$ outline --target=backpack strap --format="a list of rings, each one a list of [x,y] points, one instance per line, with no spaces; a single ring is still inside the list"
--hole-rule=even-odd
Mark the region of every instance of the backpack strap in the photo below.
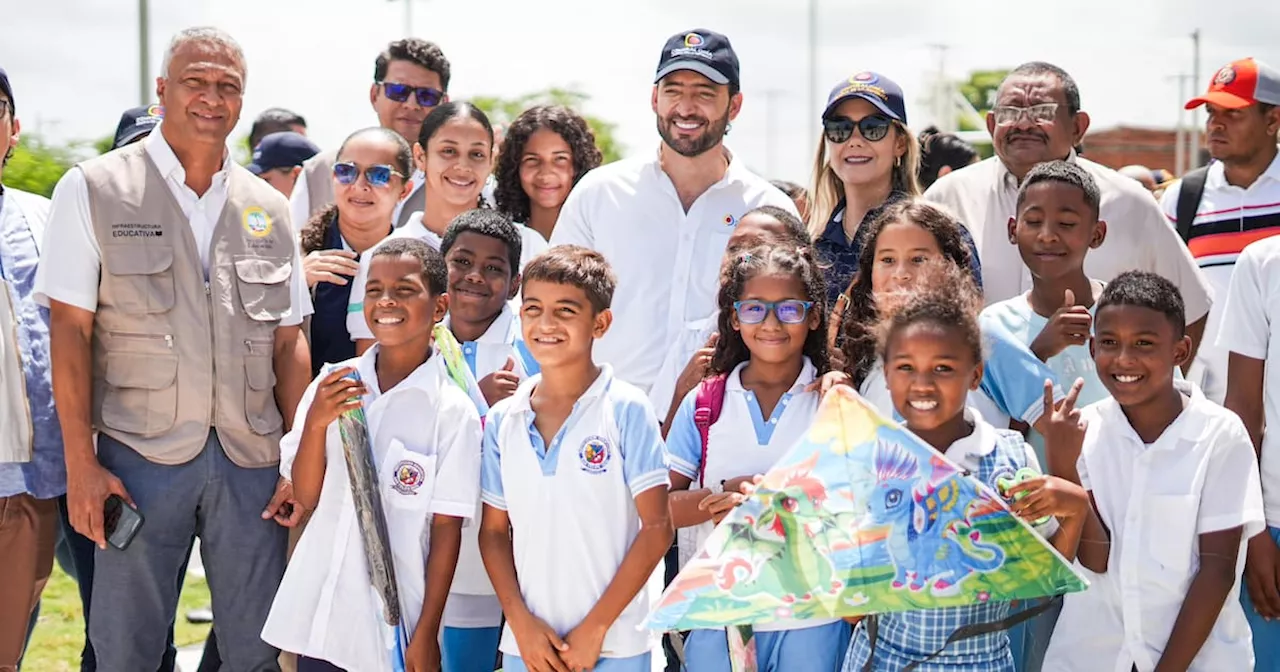
[[[723,406],[727,376],[723,374],[704,379],[699,385],[695,398],[694,422],[699,431],[701,442],[701,456],[698,473],[698,485],[702,488],[706,469],[706,465],[710,427],[717,421]]]
[[[1207,166],[1190,171],[1182,178],[1176,206],[1177,230],[1184,243],[1189,241],[1192,226],[1205,189],[1208,170]]]
[[[901,672],[913,672],[921,665],[930,662],[954,643],[982,635],[1007,630],[1032,619],[1045,612],[1063,597],[1059,595],[1039,600],[1037,604],[1018,613],[996,621],[970,624],[956,629],[948,638],[942,647],[922,660],[913,662],[903,668]],[[878,620],[875,614],[867,618],[866,628],[870,646],[870,652],[862,672],[872,672],[874,665],[876,642],[878,634]]]

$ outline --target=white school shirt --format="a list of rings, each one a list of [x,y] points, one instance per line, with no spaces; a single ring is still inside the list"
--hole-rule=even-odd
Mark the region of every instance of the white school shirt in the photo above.
[[[679,402],[673,398],[679,378],[685,367],[696,352],[704,347],[713,334],[718,332],[719,309],[701,320],[688,322],[671,341],[658,374],[649,392],[649,399],[659,419],[665,419],[672,405]]]
[[[602,365],[599,376],[577,402],[548,447],[535,427],[530,398],[541,378],[537,375],[522,384],[513,396],[494,405],[487,416],[484,433],[482,495],[485,505],[508,512],[512,530],[514,559],[522,597],[529,610],[563,637],[582,622],[610,584],[639,531],[641,522],[634,501],[639,494],[657,487],[669,487],[668,465],[658,423],[642,391],[615,377],[610,365]],[[627,658],[650,652],[659,640],[641,625],[661,586],[651,582],[637,594],[607,631],[602,648],[602,658]],[[520,655],[510,624],[504,628],[500,649],[508,655]]]
[[[101,250],[93,230],[88,187],[82,172],[78,166],[68,171],[59,181],[54,191],[43,245],[41,263],[37,272],[35,300],[45,307],[53,300],[96,313],[100,280]],[[207,278],[209,271],[209,251],[215,230],[227,200],[229,154],[224,159],[223,168],[214,174],[210,188],[201,197],[185,184],[185,170],[161,132],[161,124],[144,140],[146,153],[164,179],[174,199],[188,219]],[[291,301],[289,312],[281,319],[280,326],[296,326],[313,311],[310,296],[305,284],[299,248],[295,246],[292,272],[290,278]]]
[[[575,244],[599,251],[610,263],[618,280],[613,302],[614,325],[595,347],[595,357],[614,366],[618,376],[648,392],[654,384],[672,342],[682,338],[682,330],[702,331],[701,319],[717,308],[720,264],[729,238],[741,215],[759,206],[774,205],[796,215],[793,201],[767,181],[749,171],[743,163],[729,154],[729,165],[722,179],[707,189],[685,212],[671,179],[663,172],[657,152],[649,157],[617,161],[589,171],[573,189],[562,207],[550,240],[551,245]]]
[[[816,379],[816,368],[806,356],[800,375],[779,401],[768,418],[764,417],[755,394],[743,387],[740,375],[748,362],[740,363],[726,378],[724,402],[718,420],[709,428],[706,463],[702,483],[717,483],[740,476],[765,473],[807,434],[818,411],[819,392],[805,392],[804,388]],[[693,480],[690,489],[704,487],[697,481],[702,465],[702,447],[700,435],[694,420],[697,389],[686,395],[680,405],[667,437],[668,453],[672,470]],[[700,551],[716,526],[710,521],[681,531],[693,533],[682,535],[680,552],[682,561]],[[753,627],[758,631],[796,630],[826,625],[839,619],[785,619]]]
[[[392,554],[401,611],[408,633],[414,632],[425,596],[425,573],[433,514],[471,519],[479,483],[481,430],[479,416],[470,400],[448,377],[442,357],[436,354],[392,389],[380,393],[375,368],[378,346],[342,365],[354,366],[369,389],[363,401]],[[352,498],[341,437],[336,420],[326,430],[326,469],[318,504],[289,562],[262,633],[262,640],[280,649],[329,662],[351,672],[390,670],[380,631],[382,607],[371,586],[363,543]],[[296,414],[293,429],[281,440],[282,474],[288,477],[297,451],[307,413],[321,377],[308,387]]]
[[[1242,422],[1231,412],[1207,400],[1199,389],[1182,380],[1174,384],[1191,399],[1184,410],[1153,444],[1145,444],[1135,432],[1118,404],[1112,397],[1085,408],[1082,416],[1088,423],[1078,468],[1082,485],[1092,493],[1101,521],[1110,532],[1111,542],[1107,574],[1111,583],[1107,595],[1116,600],[1106,609],[1073,610],[1069,595],[1045,661],[1060,660],[1056,669],[1128,672],[1133,664],[1142,672],[1150,672],[1158,663],[1199,566],[1198,535],[1243,526],[1236,576],[1243,572],[1247,540],[1265,527],[1255,453]],[[1253,657],[1250,629],[1239,601],[1240,582],[1237,578],[1210,635],[1189,669],[1193,672],[1215,672],[1252,669]]]
[[[1089,251],[1084,264],[1086,276],[1108,282],[1126,270],[1144,270],[1154,272],[1170,280],[1180,289],[1185,302],[1188,323],[1198,320],[1209,313],[1212,296],[1210,286],[1175,230],[1168,224],[1158,204],[1149,192],[1134,180],[1071,152],[1066,160],[1083,168],[1093,176],[1101,192],[1100,219],[1108,223],[1106,239],[1101,247]],[[943,206],[968,228],[977,245],[982,263],[983,289],[987,305],[1014,297],[1030,289],[1032,284],[1030,273],[1008,236],[1008,220],[1016,215],[1018,182],[997,156],[944,175],[925,192],[923,199]]]
[[[1280,319],[1280,237],[1272,237],[1248,245],[1237,259],[1224,307],[1222,327],[1217,341],[1222,350],[1264,361],[1265,370],[1263,391],[1265,428],[1261,451],[1261,477],[1267,525],[1280,528],[1280,327],[1272,324]]]
[[[373,247],[361,255],[358,271],[353,278],[348,307],[347,328],[352,340],[370,340],[374,338],[364,317],[363,305],[370,261],[379,247],[394,239],[407,238],[422,240],[436,250],[441,250],[442,237],[422,225],[422,212],[412,213],[404,226],[397,228]],[[524,268],[531,259],[547,249],[548,245],[537,232],[517,223],[521,236],[521,249],[520,270]],[[518,297],[507,303],[514,309],[519,309]]]
[[[479,525],[473,525],[463,529],[461,549],[449,598],[446,604],[443,625],[454,628],[475,628],[496,627],[500,625],[502,616],[501,608],[479,552]],[[473,379],[477,381],[501,369],[509,357],[514,360],[513,372],[522,380],[538,372],[537,364],[523,347],[519,322],[509,305],[504,305],[503,311],[485,333],[476,341],[462,341],[460,346]],[[478,492],[475,503],[476,521],[480,519],[482,503]],[[444,326],[449,327],[447,315]]]
[[[1213,288],[1215,301],[1196,357],[1191,379],[1198,381],[1207,397],[1220,404],[1226,397],[1228,350],[1217,345],[1223,322],[1223,305],[1239,253],[1250,243],[1280,233],[1280,156],[1277,156],[1260,176],[1246,188],[1233,185],[1226,181],[1224,163],[1215,161],[1208,167],[1204,182],[1204,190],[1191,226],[1189,248]],[[1178,180],[1164,192],[1160,202],[1171,227],[1178,228],[1177,209],[1182,183]]]

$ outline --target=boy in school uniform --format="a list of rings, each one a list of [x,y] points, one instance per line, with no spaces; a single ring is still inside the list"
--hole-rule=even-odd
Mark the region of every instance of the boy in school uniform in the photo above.
[[[1257,670],[1280,671],[1280,570],[1280,437],[1280,429],[1268,431],[1272,427],[1280,428],[1280,325],[1280,237],[1272,237],[1249,244],[1237,259],[1226,299],[1218,342],[1220,348],[1229,352],[1225,406],[1239,416],[1245,425],[1260,463],[1267,530],[1249,540],[1241,600],[1252,631]]]
[[[536,258],[524,271],[521,317],[524,338],[542,371],[520,386],[514,395],[492,407],[486,419],[483,451],[481,552],[507,621],[501,642],[505,670],[594,670],[598,672],[648,672],[657,638],[640,627],[652,600],[650,578],[674,538],[667,498],[669,484],[667,461],[657,421],[643,391],[615,377],[610,367],[593,362],[593,343],[605,334],[613,319],[609,309],[617,279],[600,254],[577,246],[559,246]]]
[[[1084,529],[1077,556],[1085,568],[1112,576],[1105,604],[1068,597],[1045,661],[1045,670],[1129,671],[1184,670],[1207,672],[1254,669],[1250,633],[1238,595],[1246,540],[1265,528],[1256,457],[1244,425],[1234,413],[1207,400],[1198,388],[1174,378],[1174,370],[1190,358],[1191,343],[1185,332],[1185,310],[1177,288],[1168,280],[1147,272],[1125,272],[1113,280],[1098,299],[1092,347],[1098,374],[1112,397],[1084,408],[1081,453],[1077,466],[1079,481],[1089,492],[1099,517]]]
[[[310,384],[299,406],[293,428],[281,441],[281,474],[293,481],[296,499],[313,514],[290,560],[262,634],[263,640],[282,650],[300,654],[298,670],[391,670],[381,630],[383,607],[373,593],[336,418],[347,409],[364,408],[403,615],[411,636],[406,658],[409,670],[440,669],[438,631],[459,551],[463,521],[473,517],[479,482],[481,426],[474,404],[451,379],[443,357],[433,351],[432,329],[447,311],[445,263],[439,254],[420,241],[400,240],[384,246],[372,255],[365,312],[378,343],[360,356],[330,368]]]

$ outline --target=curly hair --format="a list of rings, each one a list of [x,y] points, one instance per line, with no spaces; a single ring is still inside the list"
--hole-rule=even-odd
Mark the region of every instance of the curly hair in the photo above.
[[[961,224],[941,209],[919,200],[907,199],[887,207],[869,226],[859,260],[858,269],[850,286],[845,291],[849,298],[848,305],[843,315],[834,317],[840,320],[840,364],[853,380],[855,387],[860,387],[875,364],[878,340],[877,325],[880,320],[872,285],[872,274],[879,235],[887,226],[903,222],[914,224],[932,235],[945,259],[962,269],[970,269],[970,252],[961,234]]]
[[[803,347],[803,354],[808,357],[821,375],[829,371],[831,360],[826,342],[827,324],[826,288],[822,273],[811,248],[801,246],[763,245],[742,253],[727,261],[722,270],[718,302],[719,306],[718,329],[720,336],[715,347],[709,368],[709,375],[727,374],[741,363],[750,359],[750,352],[740,332],[733,327],[734,302],[740,300],[747,282],[758,276],[774,273],[788,273],[799,279],[805,288],[805,300],[813,302],[809,312],[819,315],[819,325],[807,334]]]
[[[509,215],[516,222],[527,222],[530,215],[530,198],[523,188],[520,178],[520,164],[529,138],[537,131],[545,128],[557,133],[570,146],[574,171],[573,182],[574,186],[589,171],[601,165],[603,155],[596,144],[595,136],[585,119],[569,108],[557,105],[539,105],[524,111],[507,129],[502,147],[495,163],[495,197],[497,209]]]
[[[972,278],[962,267],[952,264],[935,263],[922,270],[919,283],[913,291],[902,295],[882,308],[884,315],[877,327],[877,354],[883,361],[888,355],[888,346],[893,336],[910,326],[923,323],[957,330],[975,363],[983,362],[983,337],[978,317],[983,304],[982,296]]]
[[[1185,333],[1186,324],[1184,303],[1179,288],[1170,281],[1154,273],[1142,271],[1126,271],[1107,284],[1097,303],[1095,314],[1101,314],[1104,308],[1112,306],[1132,306],[1146,308],[1163,314],[1174,328],[1175,337],[1181,338]]]
[[[408,256],[421,263],[421,276],[431,295],[438,296],[447,293],[447,268],[442,254],[424,241],[414,238],[390,238],[373,250],[371,258]]]
[[[382,82],[386,76],[390,62],[398,60],[413,63],[439,76],[442,89],[447,93],[451,76],[451,64],[438,45],[432,42],[418,38],[407,38],[389,43],[386,49],[378,55],[375,61],[374,82]]]

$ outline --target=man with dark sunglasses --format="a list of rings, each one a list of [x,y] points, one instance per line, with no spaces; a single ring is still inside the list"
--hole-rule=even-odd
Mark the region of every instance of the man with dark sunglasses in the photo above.
[[[1149,192],[1139,184],[1109,168],[1080,157],[1075,149],[1087,132],[1091,118],[1081,108],[1080,92],[1072,76],[1056,66],[1041,62],[1030,62],[1013,69],[998,88],[996,103],[986,120],[996,156],[943,176],[926,191],[923,198],[947,206],[970,231],[978,246],[982,266],[984,295],[988,304],[1012,298],[1030,290],[1032,278],[1011,241],[1010,227],[1016,216],[1017,186],[1034,165],[1051,160],[1066,160],[1084,167],[1094,178],[1102,193],[1100,219],[1109,223],[1105,243],[1090,252],[1085,262],[1086,275],[1106,282],[1128,269],[1152,271],[1176,283],[1185,299],[1189,334],[1197,348],[1203,333],[1211,301],[1208,285],[1189,252]]]
[[[436,44],[417,38],[407,38],[390,43],[375,61],[374,80],[369,90],[369,99],[382,127],[396,131],[411,145],[416,144],[423,121],[436,106],[448,100],[447,91],[451,74],[450,62]],[[335,149],[320,153],[303,165],[302,174],[293,190],[290,207],[294,220],[300,228],[317,212],[333,201],[332,170],[337,154]],[[412,213],[423,210],[423,177],[418,170],[411,176],[415,189],[398,205],[392,217],[396,227],[403,225]]]

